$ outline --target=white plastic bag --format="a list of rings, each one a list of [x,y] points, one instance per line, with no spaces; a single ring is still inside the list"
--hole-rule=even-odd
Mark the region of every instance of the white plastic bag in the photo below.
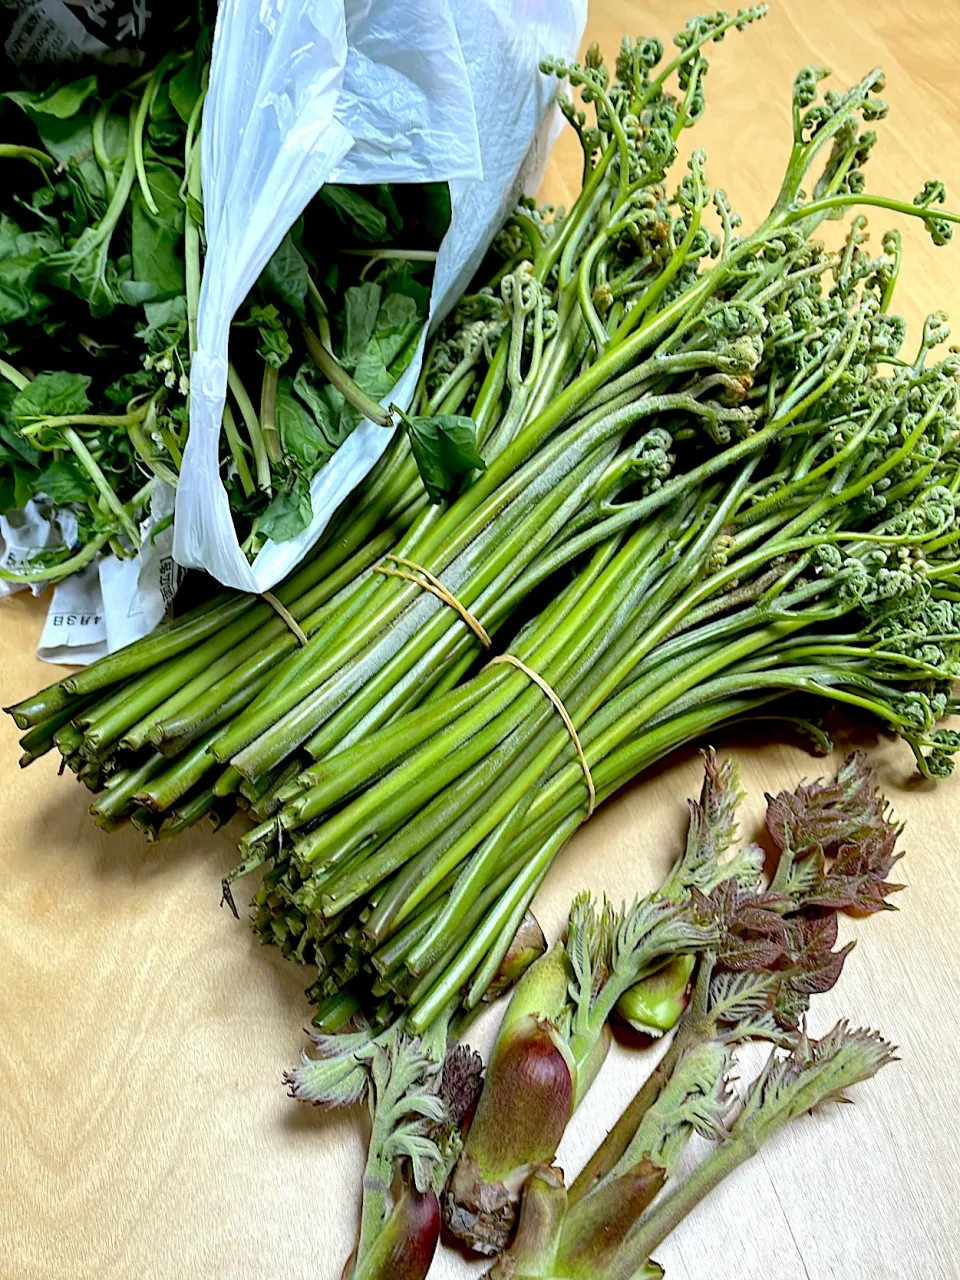
[[[174,595],[182,573],[172,557],[172,528],[167,520],[173,509],[173,490],[158,482],[152,494],[150,512],[140,524],[142,542],[138,555],[124,560],[109,554],[79,573],[55,585],[37,653],[44,662],[85,665],[151,632],[161,620]],[[73,521],[72,531],[62,530],[68,546],[74,541],[77,523],[69,511],[55,512],[62,529],[65,518]]]
[[[319,536],[337,505],[373,466],[389,442],[390,432],[363,421],[311,484],[315,519],[296,540],[265,546],[251,567],[240,550],[219,469],[219,433],[226,388],[228,337],[232,317],[284,235],[323,182],[449,181],[453,221],[438,253],[429,323],[436,324],[455,301],[522,186],[534,186],[548,149],[549,111],[554,86],[537,69],[542,56],[574,54],[586,19],[586,0],[259,0],[224,0],[219,13],[202,134],[206,255],[190,396],[190,430],[177,497],[173,555],[180,564],[205,569],[226,584],[252,592],[265,591],[292,569]],[[423,342],[389,399],[407,406],[420,372]]]
[[[68,509],[56,509],[45,498],[31,498],[23,508],[12,510],[0,515],[0,568],[15,573],[30,568],[32,560],[37,554],[71,546],[76,541],[77,523],[75,515]],[[11,595],[29,586],[34,596],[41,595],[49,583],[42,581],[25,584],[0,577],[0,597]]]

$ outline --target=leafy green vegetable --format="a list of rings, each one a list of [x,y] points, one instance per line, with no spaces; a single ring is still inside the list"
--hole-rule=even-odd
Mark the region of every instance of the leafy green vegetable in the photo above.
[[[31,447],[28,441],[22,438],[9,426],[5,422],[0,422],[0,462],[37,464],[39,452]]]
[[[403,414],[403,421],[420,474],[432,502],[440,502],[454,493],[463,479],[476,469],[484,470],[487,465],[477,450],[477,428],[472,419],[461,415],[437,415],[426,417],[410,417]]]
[[[417,193],[418,213],[423,226],[427,234],[438,242],[442,239],[449,225],[451,216],[451,208],[449,188],[445,182],[426,183]]]
[[[16,222],[6,214],[0,214],[0,324],[9,324],[22,319],[33,322],[49,308],[51,300],[38,284],[45,259],[61,247],[60,239],[49,230],[22,231]]]
[[[5,380],[0,380],[0,462],[26,463],[35,466],[39,460],[39,453],[29,442],[20,435],[20,426],[14,414],[14,404],[18,393],[13,384]]]
[[[152,149],[156,152],[162,152],[176,147],[180,139],[183,122],[171,99],[169,83],[162,83],[154,94],[148,113],[146,125],[146,137]]]
[[[0,472],[0,512],[23,507],[34,496],[34,482],[36,473],[21,465],[13,464]]]
[[[66,416],[86,413],[90,407],[87,391],[91,383],[91,376],[63,371],[40,374],[13,398],[12,415],[19,421],[27,419],[51,416]]]
[[[373,340],[362,353],[353,370],[353,377],[358,386],[375,400],[380,401],[394,387],[395,379],[388,370],[377,341]]]
[[[127,151],[128,139],[130,125],[127,116],[111,111],[103,122],[101,138],[102,148],[98,157],[98,164],[102,167],[109,184],[114,188],[120,177]]]
[[[305,302],[307,293],[309,273],[308,264],[295,243],[292,232],[288,232],[268,262],[261,277],[261,283],[266,293],[273,296],[290,308],[294,315],[302,319],[305,315]]]
[[[73,371],[84,379],[83,421],[40,431],[28,425],[42,415],[77,416],[79,401],[44,402],[45,375],[15,416],[10,393],[1,405],[0,470],[4,507],[39,484],[40,450],[68,451],[45,473],[59,500],[81,509],[83,547],[111,532],[111,519],[132,539],[149,495],[150,477],[172,484],[182,464],[189,424],[187,408],[205,251],[198,142],[212,43],[212,9],[202,4],[195,15],[170,29],[169,47],[155,46],[155,60],[135,69],[118,65],[64,84],[62,72],[31,70],[31,79],[0,99],[12,188],[0,193],[0,332],[5,359],[15,379],[42,370]],[[334,186],[318,195],[282,240],[234,318],[230,334],[230,398],[219,457],[240,539],[251,557],[272,532],[287,538],[310,519],[307,490],[315,473],[359,424],[369,402],[359,408],[312,367],[304,324],[320,330],[335,375],[338,361],[350,386],[379,400],[387,396],[414,349],[426,312],[430,263],[378,258],[377,249],[407,232],[419,249],[426,243],[418,223],[416,188]],[[356,244],[375,245],[372,261],[348,253]]]
[[[310,412],[312,418],[324,441],[323,451],[317,454],[316,461],[321,461],[335,450],[356,424],[352,418],[345,417],[346,411],[352,409],[346,403],[342,394],[322,378],[312,363],[305,362],[298,370],[293,382],[293,390]]]
[[[146,171],[151,193],[159,211],[156,215],[149,209],[139,187],[135,187],[131,195],[132,215],[132,238],[131,247],[134,280],[150,287],[151,293],[139,300],[151,302],[183,295],[185,287],[183,248],[183,234],[185,207],[180,197],[180,180],[168,166],[148,163]]]
[[[387,294],[378,312],[374,332],[378,345],[380,355],[385,365],[389,368],[419,331],[424,315],[413,296],[397,292]]]
[[[72,460],[62,459],[51,463],[39,472],[34,483],[36,493],[44,493],[51,501],[59,505],[68,505],[72,503],[85,503],[96,496],[96,489],[87,473]]]
[[[250,310],[248,323],[256,326],[260,337],[259,352],[265,363],[274,368],[280,369],[292,356],[292,348],[287,330],[276,307],[272,305],[264,307],[254,305]]]
[[[117,263],[110,256],[110,238],[94,225],[85,229],[73,245],[50,261],[51,277],[58,286],[74,293],[88,303],[91,314],[98,317],[110,314],[123,300],[120,288],[121,276]]]
[[[322,201],[336,211],[340,218],[354,230],[360,238],[372,241],[383,240],[388,234],[388,221],[387,216],[354,188],[333,184],[327,184],[321,189],[319,196]]]
[[[318,424],[326,410],[326,406],[310,388],[313,413],[292,393],[293,382],[286,378],[279,381],[277,400],[277,424],[284,452],[295,460],[307,476],[312,475],[319,460],[329,455],[331,448],[329,440]]]
[[[148,340],[172,328],[177,329],[186,322],[187,314],[186,298],[182,295],[158,301],[147,301],[143,308],[147,324],[139,330],[139,336]]]
[[[32,93],[28,91],[11,91],[1,95],[34,113],[52,116],[61,119],[67,119],[75,115],[87,100],[97,89],[97,78],[91,75],[59,87],[54,87],[41,93]]]
[[[188,192],[185,199],[187,214],[192,224],[202,230],[204,226],[204,218],[203,207],[201,203],[198,199]]]
[[[29,107],[25,109],[35,124],[39,139],[43,145],[65,170],[65,178],[75,201],[86,204],[88,216],[102,211],[102,204],[106,191],[104,177],[95,157],[91,117],[85,112],[64,119],[54,116],[34,113]]]
[[[308,483],[300,474],[294,474],[285,489],[275,496],[257,520],[257,526],[260,533],[279,542],[294,538],[308,526],[312,518],[312,502]]]
[[[202,78],[205,70],[205,58],[201,56],[200,50],[196,50],[190,58],[172,78],[169,83],[169,99],[184,124],[188,123],[201,93]]]
[[[341,359],[346,367],[355,366],[365,351],[376,329],[382,291],[376,283],[365,284],[347,289],[344,296],[345,306],[345,340]]]

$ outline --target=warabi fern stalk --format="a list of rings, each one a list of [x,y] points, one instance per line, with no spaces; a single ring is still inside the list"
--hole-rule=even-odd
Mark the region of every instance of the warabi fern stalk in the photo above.
[[[788,691],[822,694],[871,710],[910,742],[926,772],[943,770],[953,741],[932,725],[947,708],[948,680],[955,670],[958,638],[953,605],[915,549],[949,547],[956,518],[953,492],[913,450],[925,427],[932,428],[931,451],[949,463],[952,439],[953,372],[947,367],[904,374],[903,395],[884,385],[864,428],[852,414],[848,434],[837,437],[835,416],[826,439],[812,447],[827,456],[818,477],[801,476],[790,504],[780,488],[768,504],[750,459],[716,508],[690,514],[681,505],[624,542],[599,551],[590,566],[511,646],[550,682],[574,717],[600,799],[675,745]],[[455,932],[486,891],[497,896],[487,915],[487,937],[528,902],[548,864],[586,812],[584,775],[555,711],[522,674],[490,668],[424,712],[411,714],[280,788],[280,812],[243,841],[255,861],[282,844],[280,862],[297,873],[279,884],[296,910],[328,920],[352,909],[372,951],[417,917],[425,924],[405,952],[396,991],[413,1005],[413,1025],[424,1027],[454,992],[466,986],[468,1005],[477,998],[469,984],[482,958],[474,945],[458,950]],[[898,466],[900,492],[916,495],[890,517],[855,502],[865,476],[883,479]],[[889,428],[911,403],[921,407],[906,442],[897,426],[887,460],[853,447]],[[792,438],[775,453],[771,474],[810,465]],[[822,497],[822,475],[836,468],[844,481]],[[781,507],[764,521],[751,520],[751,510]],[[891,566],[887,545],[909,550]]]
[[[802,1024],[812,995],[830,989],[838,980],[850,947],[835,950],[838,910],[881,910],[897,886],[887,882],[899,833],[861,753],[847,759],[833,782],[805,785],[768,799],[767,824],[780,856],[770,884],[762,882],[763,851],[751,847],[725,863],[716,857],[736,835],[735,814],[741,795],[732,766],[709,759],[700,805],[694,806],[687,850],[663,888],[668,891],[686,882],[701,914],[713,916],[717,938],[698,958],[694,994],[667,1053],[570,1188],[552,1163],[532,1165],[523,1188],[517,1232],[489,1273],[491,1280],[520,1276],[602,1280],[659,1273],[650,1255],[692,1207],[787,1121],[830,1100],[842,1100],[844,1088],[868,1077],[892,1059],[891,1048],[871,1033],[850,1030],[843,1022],[819,1042],[809,1040]],[[738,1047],[753,1040],[772,1041],[776,1050],[738,1108],[729,1086]],[[678,1167],[694,1133],[715,1146],[684,1179]],[[468,1160],[477,1126],[485,1123],[484,1098],[497,1067],[496,1050],[459,1166]],[[481,1232],[464,1238],[485,1253],[488,1236]],[[446,1194],[456,1207],[460,1184],[456,1171]]]
[[[734,375],[712,374],[728,401],[712,424],[721,441],[736,419],[743,437],[704,457],[680,407],[662,407],[658,426],[612,467],[618,476],[631,464],[649,491],[633,502],[647,517],[628,535],[626,503],[609,504],[605,525],[612,533],[580,575],[510,646],[556,690],[576,724],[600,798],[677,744],[787,692],[824,695],[871,712],[908,740],[927,775],[947,770],[954,739],[933,725],[948,708],[960,637],[952,603],[958,490],[955,358],[928,359],[946,332],[939,315],[928,321],[916,358],[902,360],[903,325],[887,312],[900,246],[888,236],[880,259],[866,256],[858,221],[839,255],[786,231],[728,292],[687,319],[684,337],[698,359],[721,334]],[[490,667],[464,686],[339,752],[323,730],[307,746],[322,759],[278,791],[279,812],[243,842],[254,861],[285,848],[277,887],[298,911],[326,919],[359,909],[358,928],[375,950],[416,914],[424,925],[407,950],[394,982],[398,996],[413,1003],[412,1024],[423,1028],[457,989],[476,1000],[484,947],[530,898],[547,866],[586,811],[584,778],[564,727],[524,674]],[[485,890],[497,896],[479,933],[458,948],[455,929]],[[871,78],[815,118],[833,123],[844,101],[876,116]],[[638,378],[675,357],[669,342],[631,375]],[[794,221],[795,201],[781,199],[771,218]],[[799,116],[797,154],[809,148],[804,114]],[[797,110],[808,101],[809,81],[798,78]],[[422,907],[432,893],[442,895],[428,922]],[[836,151],[822,181],[836,179]],[[502,884],[518,858],[530,859]],[[695,156],[690,181],[701,182]]]

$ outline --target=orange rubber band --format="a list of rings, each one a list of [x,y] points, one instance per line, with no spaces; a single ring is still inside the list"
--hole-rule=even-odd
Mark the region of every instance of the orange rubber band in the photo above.
[[[485,647],[489,648],[492,642],[490,636],[476,617],[429,571],[417,563],[397,555],[390,554],[384,558],[391,560],[423,575],[423,581],[412,573],[378,564],[373,571],[408,580],[433,594],[446,604],[455,609]]]
[[[306,646],[308,642],[308,637],[292,614],[271,591],[263,591],[261,596],[275,611],[294,634],[301,646]]]
[[[553,704],[562,718],[576,749],[584,775],[588,791],[589,801],[586,818],[590,818],[595,810],[596,794],[594,783],[584,751],[575,727],[561,699],[546,681],[535,671],[529,667],[513,654],[505,653],[492,659],[487,665],[510,664],[522,671],[543,691]]]

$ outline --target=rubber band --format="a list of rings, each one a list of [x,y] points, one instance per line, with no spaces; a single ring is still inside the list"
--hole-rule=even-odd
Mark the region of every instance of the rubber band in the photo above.
[[[275,611],[296,637],[301,646],[306,646],[308,642],[308,637],[292,614],[271,591],[263,591],[261,596]]]
[[[424,582],[413,573],[380,565],[375,567],[374,572],[409,580],[432,594],[451,607],[455,609],[485,647],[489,648],[492,643],[491,638],[477,618],[429,571],[417,563],[394,554],[390,554],[384,557],[423,575]]]
[[[589,802],[586,818],[590,818],[595,810],[596,794],[594,783],[584,751],[575,727],[561,699],[547,682],[540,675],[511,653],[505,653],[492,659],[487,665],[508,664],[515,666],[530,678],[547,696],[560,714],[574,744],[584,774],[589,796]]]

